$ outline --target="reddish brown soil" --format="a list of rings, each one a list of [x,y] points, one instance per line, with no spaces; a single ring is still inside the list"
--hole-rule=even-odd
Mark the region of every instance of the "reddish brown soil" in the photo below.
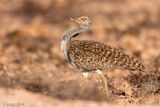
[[[160,0],[86,0],[42,0],[44,1],[36,0],[1,0],[0,3],[0,97],[0,106],[9,107],[9,104],[18,104],[22,107],[28,106],[33,107],[39,107],[44,105],[45,103],[47,107],[57,105],[57,107],[70,106],[96,106],[94,107],[110,105],[117,106],[113,104],[141,104],[147,107],[145,104],[160,104]],[[110,98],[106,97],[100,78],[95,72],[91,73],[89,79],[84,79],[79,71],[75,69],[65,61],[63,54],[60,50],[60,42],[63,34],[73,27],[74,27],[74,23],[68,20],[71,17],[77,17],[82,15],[86,15],[92,18],[92,24],[91,31],[77,38],[82,40],[85,39],[98,41],[123,50],[127,54],[132,55],[140,59],[146,68],[144,72],[112,69],[105,70],[104,74],[108,77],[108,81],[110,93]],[[131,105],[129,106],[134,107],[135,105]]]

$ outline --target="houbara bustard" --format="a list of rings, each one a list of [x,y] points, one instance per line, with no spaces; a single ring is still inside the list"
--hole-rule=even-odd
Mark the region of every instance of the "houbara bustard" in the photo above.
[[[125,54],[120,50],[101,43],[95,41],[83,40],[73,40],[73,38],[77,36],[81,33],[88,31],[89,28],[91,24],[91,20],[89,17],[85,16],[82,16],[77,18],[72,18],[70,19],[74,21],[80,25],[76,28],[72,30],[71,30],[64,35],[61,42],[61,50],[63,51],[64,55],[68,62],[76,68],[81,71],[84,77],[87,78],[89,72],[93,71],[97,72],[100,76],[104,85],[104,86],[107,96],[109,96],[109,94],[107,82],[107,78],[103,75],[102,70],[109,68],[119,68],[131,70],[138,70],[142,71],[144,70],[144,66],[142,65],[140,61],[133,57],[131,57]]]

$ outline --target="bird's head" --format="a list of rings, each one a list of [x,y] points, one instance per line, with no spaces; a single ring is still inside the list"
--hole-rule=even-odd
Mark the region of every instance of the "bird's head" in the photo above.
[[[71,20],[72,20],[79,24],[80,28],[81,27],[89,28],[89,27],[91,24],[91,19],[87,16],[80,16],[82,17],[75,18],[71,18]]]

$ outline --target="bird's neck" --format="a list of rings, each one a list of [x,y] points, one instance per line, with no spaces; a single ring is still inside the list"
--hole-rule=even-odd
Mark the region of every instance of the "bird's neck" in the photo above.
[[[65,47],[70,40],[75,37],[79,35],[80,33],[85,32],[88,30],[88,27],[80,27],[76,28],[72,30],[71,30],[65,34],[64,35],[61,42],[61,48],[63,51],[63,47]]]
[[[85,32],[88,30],[88,27],[80,27],[76,28],[72,30],[71,30],[68,32],[63,36],[63,40],[70,40],[74,37],[78,36],[80,33]]]
[[[85,32],[88,30],[88,27],[80,27],[76,28],[72,30],[71,30],[65,34],[64,35],[61,42],[61,49],[64,53],[66,58],[67,58],[67,46],[69,45],[68,42],[74,37],[78,36],[80,33]]]

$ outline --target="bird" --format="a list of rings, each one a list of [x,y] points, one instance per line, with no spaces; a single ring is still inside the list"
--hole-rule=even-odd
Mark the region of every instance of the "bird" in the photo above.
[[[90,40],[79,40],[73,39],[78,36],[82,33],[86,32],[90,29],[91,23],[91,18],[87,16],[82,16],[78,17],[69,19],[79,24],[77,25],[79,26],[71,30],[64,34],[62,39],[61,42],[61,49],[64,54],[65,59],[74,67],[80,71],[85,78],[88,78],[88,74],[93,71],[94,71],[99,74],[102,80],[103,84],[107,97],[109,97],[109,93],[107,77],[106,78],[102,71],[106,69],[112,68],[115,69],[122,69],[135,70],[144,71],[145,67],[143,65],[139,60],[134,57],[130,56],[126,54],[121,50],[117,48],[114,48],[106,44],[101,43],[96,41]]]

